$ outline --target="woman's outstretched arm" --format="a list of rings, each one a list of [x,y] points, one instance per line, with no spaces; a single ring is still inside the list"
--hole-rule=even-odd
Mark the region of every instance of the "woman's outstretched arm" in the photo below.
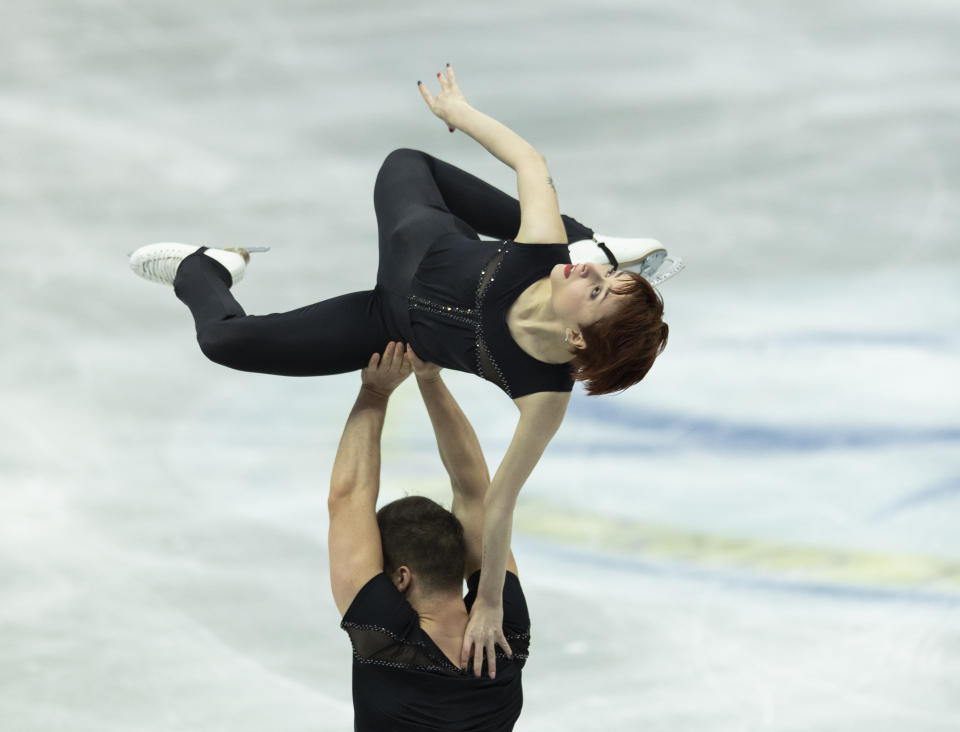
[[[484,501],[485,511],[482,548],[482,568],[477,595],[465,632],[461,653],[461,666],[465,667],[472,655],[475,675],[479,677],[485,651],[491,678],[496,673],[495,645],[500,645],[510,656],[512,652],[502,630],[503,615],[502,594],[511,541],[513,512],[519,492],[562,422],[571,394],[567,392],[539,392],[514,400],[521,414],[514,436],[486,494]]]
[[[523,243],[568,243],[552,178],[544,157],[529,143],[503,124],[471,107],[466,101],[457,83],[453,68],[448,66],[445,74],[437,74],[442,93],[434,97],[423,83],[419,83],[421,94],[433,113],[444,121],[451,130],[460,129],[484,146],[490,153],[517,172],[518,195],[521,209],[521,226],[514,240]]]

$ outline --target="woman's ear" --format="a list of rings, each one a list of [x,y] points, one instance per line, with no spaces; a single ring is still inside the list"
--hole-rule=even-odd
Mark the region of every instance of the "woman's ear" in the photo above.
[[[582,350],[586,348],[586,343],[581,332],[577,330],[568,329],[567,343],[576,350]]]

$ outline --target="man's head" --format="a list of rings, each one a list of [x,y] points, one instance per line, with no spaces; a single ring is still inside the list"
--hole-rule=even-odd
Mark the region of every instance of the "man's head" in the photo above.
[[[415,578],[422,594],[461,593],[466,552],[463,527],[452,513],[430,499],[420,496],[411,496],[386,504],[376,513],[380,532],[383,552],[384,571],[396,584],[397,574],[401,567],[407,567]]]

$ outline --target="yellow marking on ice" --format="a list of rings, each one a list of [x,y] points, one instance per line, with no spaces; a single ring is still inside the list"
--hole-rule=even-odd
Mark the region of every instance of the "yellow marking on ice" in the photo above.
[[[747,570],[774,574],[781,579],[905,587],[953,591],[960,590],[960,562],[918,555],[896,555],[810,546],[793,546],[760,539],[729,537],[675,528],[627,518],[617,518],[564,508],[536,499],[520,499],[516,510],[514,526],[517,531],[527,535],[600,552],[690,563],[706,567]]]

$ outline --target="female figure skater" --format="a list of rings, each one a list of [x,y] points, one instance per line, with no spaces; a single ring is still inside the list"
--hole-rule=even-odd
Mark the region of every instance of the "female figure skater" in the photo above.
[[[406,343],[409,355],[446,367],[474,373],[496,384],[513,399],[520,412],[516,432],[487,492],[480,587],[464,636],[461,664],[464,668],[474,653],[494,660],[495,644],[511,653],[502,631],[501,599],[515,503],[519,492],[564,418],[574,379],[584,381],[589,395],[619,391],[641,380],[666,344],[668,332],[659,295],[642,275],[591,262],[572,265],[567,243],[588,241],[594,251],[593,231],[559,212],[557,196],[544,157],[512,130],[468,105],[460,90],[450,66],[438,76],[441,92],[435,97],[418,81],[425,104],[451,129],[466,132],[517,173],[518,201],[473,176],[419,151],[397,150],[386,158],[376,180],[374,199],[378,223],[380,260],[375,289],[337,297],[283,314],[247,316],[228,288],[242,277],[249,256],[245,250],[206,249],[177,244],[154,244],[131,254],[131,266],[141,277],[174,285],[175,294],[192,310],[200,348],[211,360],[236,369],[291,376],[311,376],[360,370],[391,341]],[[623,260],[633,260],[636,267],[652,269],[666,254],[655,240],[614,240]],[[481,241],[477,233],[500,240]]]

